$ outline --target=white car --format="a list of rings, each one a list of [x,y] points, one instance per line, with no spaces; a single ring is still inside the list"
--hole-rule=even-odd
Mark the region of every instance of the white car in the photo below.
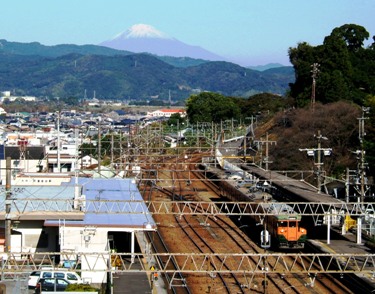
[[[70,271],[62,269],[42,269],[39,271],[34,271],[30,274],[28,282],[28,287],[30,288],[34,288],[38,282],[39,278],[61,278],[66,280],[71,283],[78,283],[76,284],[83,283],[83,282],[80,276],[75,272]]]

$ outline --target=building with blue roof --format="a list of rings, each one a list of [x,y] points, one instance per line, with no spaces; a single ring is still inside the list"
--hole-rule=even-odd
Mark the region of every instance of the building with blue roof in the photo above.
[[[129,178],[125,179],[115,178],[108,179],[98,178],[73,178],[68,182],[63,182],[59,185],[38,185],[38,181],[33,181],[34,185],[12,186],[12,201],[10,217],[13,224],[17,223],[17,227],[13,226],[11,237],[11,252],[27,252],[32,254],[40,252],[70,252],[76,256],[77,261],[80,253],[94,252],[99,253],[119,252],[136,253],[141,252],[137,240],[144,235],[137,236],[144,230],[156,230],[156,225],[145,204],[134,179]],[[81,260],[82,278],[88,282],[95,284],[106,283],[106,275],[107,263],[96,262],[94,272],[84,271],[85,267],[92,268],[90,257]],[[0,200],[5,208],[5,187],[3,186]],[[0,215],[0,220],[5,221],[5,210]],[[64,264],[65,260],[56,259],[56,263]],[[134,262],[133,257],[129,257],[130,262]],[[91,259],[94,264],[95,255]]]

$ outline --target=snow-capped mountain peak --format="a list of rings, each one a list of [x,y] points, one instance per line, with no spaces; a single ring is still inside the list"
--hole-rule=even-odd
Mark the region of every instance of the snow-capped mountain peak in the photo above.
[[[152,26],[151,25],[143,24],[136,24],[132,26],[127,30],[117,35],[114,39],[121,38],[121,39],[140,38],[154,38],[167,39],[171,39],[168,35],[158,30]]]
[[[198,46],[194,46],[186,44],[174,38],[170,37],[166,34],[154,28],[153,26],[144,24],[137,24],[110,40],[104,41],[99,45],[119,50],[126,50],[132,52],[139,53],[146,52],[157,55],[162,56],[186,57],[209,60],[223,60],[225,59]]]

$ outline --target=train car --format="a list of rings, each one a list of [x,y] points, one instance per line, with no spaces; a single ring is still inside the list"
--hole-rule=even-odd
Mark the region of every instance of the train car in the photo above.
[[[264,219],[264,224],[271,237],[271,247],[278,249],[303,249],[307,238],[307,230],[300,226],[301,220],[301,215],[297,214],[293,209],[293,208],[285,204],[276,202],[274,202],[265,205],[264,208],[268,213],[272,213],[272,215],[267,215]]]
[[[223,181],[219,182],[220,187],[222,190],[222,196],[233,201],[253,202],[253,211],[259,211],[258,203],[262,203],[263,210],[267,212],[268,215],[262,219],[260,216],[249,216],[252,218],[259,224],[264,224],[266,229],[268,232],[271,239],[271,247],[276,250],[293,249],[300,249],[304,248],[307,237],[307,230],[300,226],[302,217],[294,211],[292,207],[284,203],[275,201],[272,196],[268,191],[271,188],[269,184],[264,184],[262,185],[253,179],[254,184],[250,188],[241,186],[240,181]],[[269,245],[264,241],[265,237],[261,233],[261,246],[267,249]],[[220,178],[219,172],[217,177]],[[224,180],[224,176],[220,177]]]

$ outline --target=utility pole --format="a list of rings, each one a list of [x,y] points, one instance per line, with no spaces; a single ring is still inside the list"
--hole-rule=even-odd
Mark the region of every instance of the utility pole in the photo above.
[[[10,252],[11,250],[11,214],[10,216],[11,208],[11,157],[7,157],[6,160],[6,191],[5,212],[5,242],[5,246],[4,251],[6,252]]]
[[[321,160],[321,141],[322,137],[320,131],[319,129],[317,138],[318,140],[317,163],[316,162],[317,168],[317,181],[318,193],[322,192],[321,191],[321,180],[322,166],[323,164]]]
[[[365,189],[365,184],[366,178],[365,180],[366,168],[367,164],[365,160],[364,140],[364,136],[366,135],[364,127],[364,123],[367,118],[369,117],[365,117],[365,113],[369,113],[369,107],[362,107],[362,115],[360,119],[359,117],[359,136],[360,146],[361,150],[357,150],[356,153],[358,156],[357,158],[359,162],[358,165],[358,169],[357,173],[358,173],[360,187],[359,188],[359,200],[363,205],[366,192]]]
[[[266,146],[265,154],[265,158],[261,161],[263,162],[267,165],[265,165],[265,170],[268,170],[269,168],[268,164],[273,162],[271,161],[269,161],[269,144],[276,144],[276,141],[270,141],[268,135],[268,131],[266,134],[266,140],[254,141],[261,144],[261,149],[263,149],[263,144],[267,145]]]
[[[315,98],[316,78],[319,71],[318,67],[321,66],[317,63],[314,63],[310,66],[312,66],[312,70],[311,70],[313,82],[312,80],[312,85],[311,102],[311,106],[312,112],[314,112],[315,104]]]
[[[101,177],[101,117],[99,117],[98,126],[98,172],[100,179]]]
[[[61,171],[61,164],[60,147],[61,149],[60,142],[60,111],[58,111],[57,124],[57,169],[59,174]]]
[[[313,81],[311,89],[311,109],[313,113],[315,109],[315,94],[316,78],[319,72],[319,68],[320,64],[318,63],[314,63],[310,66],[312,67],[311,74],[312,72],[311,78],[312,76]]]
[[[113,167],[114,165],[114,134],[112,130],[111,135],[111,161],[110,166]]]
[[[196,126],[196,144],[198,147],[200,152],[199,143],[199,124],[197,121]]]
[[[331,155],[332,149],[330,148],[322,148],[321,145],[321,139],[328,140],[327,138],[322,136],[320,131],[319,129],[318,134],[316,137],[318,141],[318,145],[317,148],[313,148],[299,149],[299,151],[306,151],[308,156],[312,156],[315,158],[316,156],[316,162],[314,159],[314,164],[317,168],[316,172],[317,178],[317,193],[321,193],[322,179],[322,167],[323,163],[322,160],[322,156],[327,156]]]

